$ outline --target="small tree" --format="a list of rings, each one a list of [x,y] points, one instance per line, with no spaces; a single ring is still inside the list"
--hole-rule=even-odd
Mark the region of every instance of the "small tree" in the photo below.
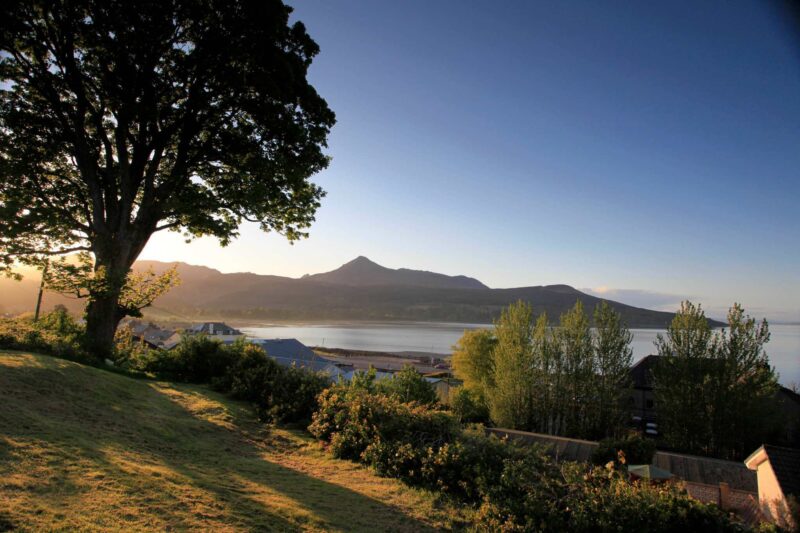
[[[764,348],[770,337],[767,321],[758,322],[744,314],[743,308],[737,303],[729,310],[727,318],[728,327],[719,332],[713,355],[712,420],[712,440],[709,446],[710,453],[718,456],[741,459],[761,444],[780,421],[776,419],[777,413],[774,407],[774,398],[778,388],[777,377],[770,363]]]
[[[494,366],[493,351],[497,343],[496,335],[490,330],[482,329],[466,330],[454,347],[451,361],[454,375],[463,382],[463,386],[470,391],[476,402],[486,405],[487,392],[494,388]]]
[[[432,405],[437,403],[438,399],[436,392],[431,384],[425,380],[423,376],[411,365],[404,365],[401,371],[396,373],[393,377],[381,379],[377,383],[378,387],[378,391],[396,398],[405,403],[412,402],[416,402],[425,405]]]

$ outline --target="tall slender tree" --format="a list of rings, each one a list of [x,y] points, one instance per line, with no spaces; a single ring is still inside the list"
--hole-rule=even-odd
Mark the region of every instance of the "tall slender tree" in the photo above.
[[[685,301],[668,328],[666,337],[659,334],[655,343],[660,358],[653,370],[654,394],[660,432],[670,446],[692,452],[701,452],[711,433],[707,409],[709,405],[707,382],[709,354],[715,349],[713,335],[701,306]]]
[[[110,352],[117,325],[127,310],[118,303],[130,268],[155,231],[180,230],[188,238],[210,235],[226,244],[236,237],[241,222],[252,221],[265,231],[275,231],[293,240],[304,236],[324,193],[309,178],[329,164],[323,149],[335,116],[305,77],[319,49],[300,22],[289,23],[291,9],[278,0],[145,1],[141,0],[7,0],[0,5],[0,267],[8,269],[17,261],[33,262],[45,256],[88,250],[94,257],[94,278],[104,280],[90,291],[86,315],[88,336],[98,357]]]
[[[493,379],[494,385],[490,391],[488,401],[492,420],[500,426],[515,429],[529,429],[532,419],[533,365],[533,310],[529,304],[519,301],[505,309],[495,324],[495,333],[497,343],[493,351]]]
[[[726,328],[719,333],[713,356],[711,387],[711,441],[708,445],[708,450],[712,455],[735,459],[741,459],[762,443],[780,421],[776,418],[775,397],[778,387],[776,374],[770,364],[764,346],[769,341],[770,335],[766,320],[759,323],[745,314],[743,308],[737,302],[728,312]]]
[[[565,434],[584,438],[589,430],[589,404],[595,400],[593,392],[594,378],[594,366],[592,340],[588,319],[581,302],[577,301],[573,308],[561,316],[559,326],[555,332],[555,338],[562,360],[562,389],[565,422],[564,427]]]
[[[630,414],[625,402],[630,384],[630,370],[632,363],[632,353],[631,344],[633,335],[622,322],[621,317],[607,302],[603,301],[594,309],[594,334],[593,339],[595,383],[593,399],[590,405],[591,421],[590,438],[615,437],[623,429]]]

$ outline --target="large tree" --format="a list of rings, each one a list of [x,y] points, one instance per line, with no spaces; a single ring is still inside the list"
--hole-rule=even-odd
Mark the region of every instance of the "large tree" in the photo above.
[[[277,231],[292,240],[305,236],[324,191],[308,180],[329,163],[323,149],[335,116],[305,77],[318,48],[300,22],[289,23],[291,9],[278,0],[50,0],[6,0],[0,8],[0,268],[8,269],[16,262],[34,262],[44,256],[87,250],[94,256],[94,277],[105,280],[89,293],[86,333],[99,357],[111,349],[116,326],[127,311],[118,301],[131,266],[155,231],[181,230],[187,238],[212,235],[225,244],[235,237],[242,221],[256,222],[265,231]]]

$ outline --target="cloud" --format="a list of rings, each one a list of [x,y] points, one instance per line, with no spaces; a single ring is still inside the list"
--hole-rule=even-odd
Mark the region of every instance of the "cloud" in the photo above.
[[[634,306],[657,310],[675,312],[679,307],[681,301],[693,298],[689,295],[664,293],[640,289],[626,289],[614,288],[606,286],[600,286],[595,288],[588,288],[580,289],[584,292],[598,297],[623,303]]]

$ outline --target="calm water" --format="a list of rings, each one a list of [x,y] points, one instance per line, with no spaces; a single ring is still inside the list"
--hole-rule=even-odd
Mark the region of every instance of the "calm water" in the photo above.
[[[352,324],[252,327],[241,329],[249,336],[261,338],[295,338],[308,345],[363,350],[397,352],[411,351],[447,354],[466,329],[474,329],[488,326],[477,324],[423,323],[387,324],[368,323],[364,324]],[[771,361],[779,373],[781,383],[786,384],[793,382],[800,383],[800,325],[770,325],[771,339],[766,348]],[[656,351],[653,344],[657,334],[665,331],[650,329],[634,329],[633,351],[635,361]]]

